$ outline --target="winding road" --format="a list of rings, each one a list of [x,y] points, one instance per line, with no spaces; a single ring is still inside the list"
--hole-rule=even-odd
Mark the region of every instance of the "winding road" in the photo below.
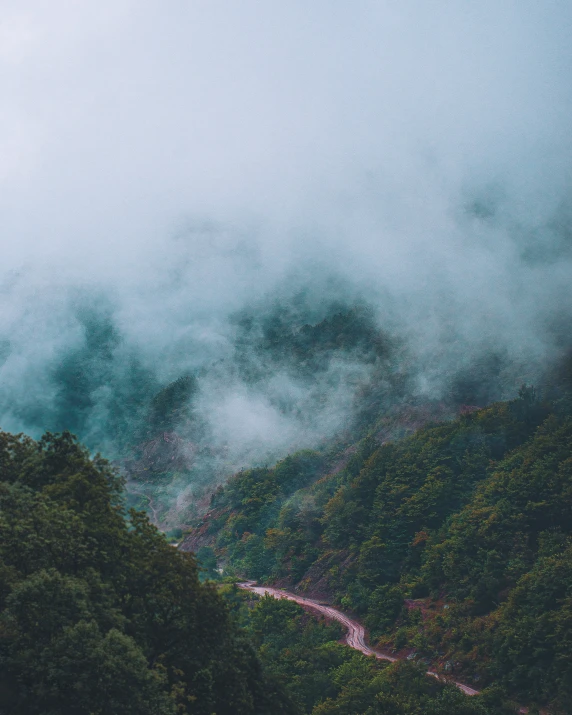
[[[307,609],[312,610],[326,617],[340,622],[347,630],[345,641],[349,646],[368,656],[372,655],[379,659],[395,662],[396,658],[380,651],[370,648],[365,641],[365,631],[363,626],[340,611],[330,606],[321,604],[316,601],[282,590],[264,586],[258,586],[252,581],[246,581],[237,584],[239,588],[250,591],[262,596],[268,594],[276,598],[284,598],[295,602]],[[468,696],[478,695],[479,691],[461,683],[447,680],[456,686]],[[442,676],[432,670],[426,674],[441,680]]]

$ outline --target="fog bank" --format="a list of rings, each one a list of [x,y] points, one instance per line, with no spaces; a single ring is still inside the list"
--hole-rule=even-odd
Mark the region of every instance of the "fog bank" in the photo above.
[[[476,7],[445,2],[274,3],[199,1],[191,3],[105,2],[91,7],[60,1],[5,4],[0,29],[0,157],[1,264],[0,271],[0,418],[3,428],[39,434],[45,429],[73,429],[94,448],[121,453],[133,419],[163,387],[185,375],[198,376],[191,420],[229,470],[316,443],[344,428],[356,408],[356,389],[383,375],[394,386],[378,393],[395,398],[396,373],[407,372],[408,396],[442,400],[467,371],[499,378],[487,394],[472,390],[477,400],[508,396],[569,345],[572,313],[572,196],[571,192],[572,10],[568,2],[485,2]],[[307,375],[296,336],[304,325],[315,325],[357,305],[368,306],[369,316],[393,342],[392,360],[354,350],[324,355]],[[297,362],[286,364],[263,348],[267,327],[283,310]],[[246,315],[255,322],[247,337],[240,327]]]

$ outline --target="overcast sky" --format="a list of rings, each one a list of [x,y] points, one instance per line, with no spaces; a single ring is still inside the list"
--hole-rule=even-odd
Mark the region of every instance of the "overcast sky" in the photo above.
[[[422,199],[450,201],[463,181],[509,181],[523,197],[569,172],[572,95],[572,6],[565,0],[472,2],[368,1],[270,2],[199,0],[84,2],[3,0],[0,7],[0,198],[3,247],[11,264],[38,252],[56,254],[70,244],[99,251],[124,243],[130,252],[179,229],[182,223],[193,218],[227,221],[271,221],[280,226],[329,226],[357,206],[365,213],[385,214],[389,224],[405,222],[408,209],[431,212]]]

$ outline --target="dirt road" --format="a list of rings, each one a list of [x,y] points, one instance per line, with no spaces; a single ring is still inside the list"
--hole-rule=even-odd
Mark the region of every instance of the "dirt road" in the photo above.
[[[393,662],[397,660],[395,657],[369,647],[365,641],[365,631],[363,626],[340,611],[334,608],[286,591],[270,587],[258,586],[251,580],[237,584],[240,588],[251,591],[262,596],[266,593],[277,598],[284,598],[295,602],[328,618],[336,620],[342,624],[347,630],[345,641],[349,646],[369,656],[373,654],[376,658]],[[464,684],[449,680],[468,696],[478,695],[479,691],[475,690]],[[441,679],[440,675],[433,671],[427,671],[428,675]]]

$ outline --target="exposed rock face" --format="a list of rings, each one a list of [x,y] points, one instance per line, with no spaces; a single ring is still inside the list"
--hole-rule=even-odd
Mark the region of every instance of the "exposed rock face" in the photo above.
[[[158,473],[179,470],[188,470],[192,467],[198,447],[194,442],[182,439],[176,432],[165,432],[161,433],[153,439],[139,446],[137,450],[140,454],[140,458],[125,463],[125,468],[129,475],[135,478],[143,476],[147,473]]]

